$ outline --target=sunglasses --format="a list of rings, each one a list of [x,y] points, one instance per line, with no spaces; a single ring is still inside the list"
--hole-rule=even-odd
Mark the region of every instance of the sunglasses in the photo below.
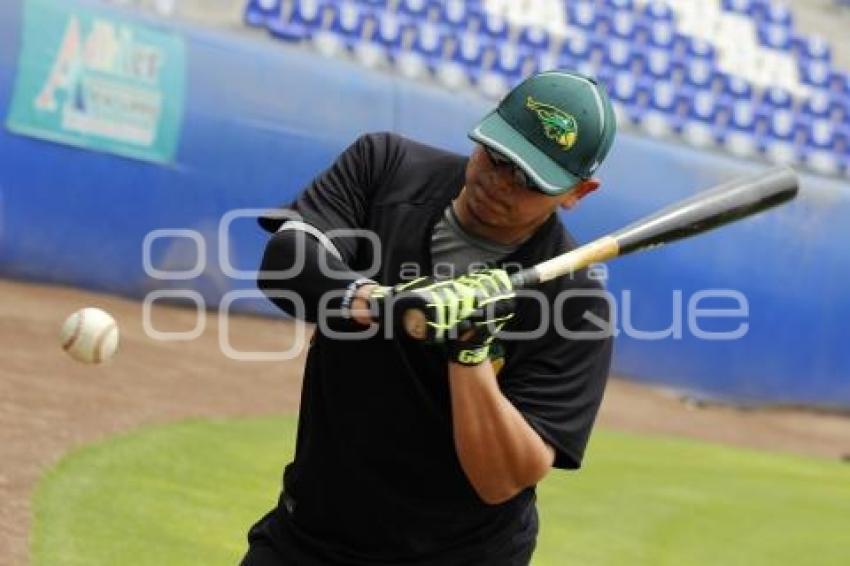
[[[494,166],[506,166],[510,168],[515,182],[519,185],[527,189],[540,191],[538,187],[520,167],[511,160],[492,148],[482,144],[482,146],[489,159]]]

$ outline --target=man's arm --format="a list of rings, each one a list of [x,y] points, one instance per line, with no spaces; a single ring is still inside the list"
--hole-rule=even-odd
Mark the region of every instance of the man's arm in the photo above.
[[[330,249],[313,234],[300,229],[278,231],[268,242],[261,265],[261,273],[265,275],[258,278],[258,287],[269,295],[270,300],[283,311],[293,316],[297,315],[295,301],[279,296],[275,292],[284,291],[292,292],[302,301],[304,319],[310,322],[315,322],[332,310],[338,311],[344,304],[346,295],[349,291],[354,292],[357,283],[366,280],[362,275],[355,272],[341,259],[334,249]],[[275,276],[286,272],[292,268],[296,258],[300,258],[300,269],[290,277],[283,279]],[[336,275],[330,278],[326,272],[328,268]],[[320,313],[321,305],[330,310]]]
[[[455,363],[449,363],[449,373],[455,445],[463,469],[481,499],[489,504],[497,504],[508,500],[524,489],[538,483],[550,469],[554,461],[554,452],[501,392],[492,366],[488,360],[478,365],[467,366]]]
[[[473,487],[484,502],[497,505],[511,498],[524,489],[538,483],[550,469],[555,459],[555,453],[529,424],[521,414],[501,392],[491,363],[485,358],[484,362],[470,365],[448,362],[455,446],[463,469]],[[485,354],[489,347],[490,328],[485,326],[476,331],[470,330],[456,346],[472,355],[483,348]],[[368,324],[368,298],[374,286],[368,285],[359,289],[352,304],[353,319],[363,324]],[[508,299],[512,295],[498,286],[498,278],[490,280],[487,274],[479,274],[481,278],[487,279],[493,298]],[[449,355],[452,360],[458,352]],[[512,314],[501,318],[506,321]]]

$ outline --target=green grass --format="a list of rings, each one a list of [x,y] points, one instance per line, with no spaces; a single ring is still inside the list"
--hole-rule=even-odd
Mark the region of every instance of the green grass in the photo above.
[[[709,565],[846,564],[850,553],[850,466],[836,462],[742,450],[701,443],[596,431],[585,467],[579,474],[553,472],[540,489],[541,534],[534,565]],[[282,465],[290,458],[295,425],[293,417],[227,421],[194,421],[139,431],[73,452],[43,478],[35,494],[33,565],[235,565],[245,549],[244,531],[276,501]]]
[[[288,461],[295,432],[295,419],[270,418],[228,421],[191,421],[169,426],[145,429],[73,452],[47,473],[36,490],[32,564],[45,566],[74,565],[154,565],[158,566],[236,564],[246,550],[245,535],[249,526],[276,503],[283,465]]]

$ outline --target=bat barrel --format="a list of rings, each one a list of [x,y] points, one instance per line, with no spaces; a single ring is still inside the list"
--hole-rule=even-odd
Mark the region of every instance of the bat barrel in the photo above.
[[[610,235],[619,243],[620,255],[670,242],[704,232],[772,207],[794,198],[798,191],[798,177],[791,167],[776,167],[769,171],[734,180],[700,193],[631,224]]]

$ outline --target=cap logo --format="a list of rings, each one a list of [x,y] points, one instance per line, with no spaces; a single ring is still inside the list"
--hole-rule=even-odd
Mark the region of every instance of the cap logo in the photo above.
[[[577,140],[578,128],[575,117],[553,106],[534,100],[530,95],[526,102],[526,108],[535,112],[542,125],[545,136],[556,143],[565,151],[571,149]]]

